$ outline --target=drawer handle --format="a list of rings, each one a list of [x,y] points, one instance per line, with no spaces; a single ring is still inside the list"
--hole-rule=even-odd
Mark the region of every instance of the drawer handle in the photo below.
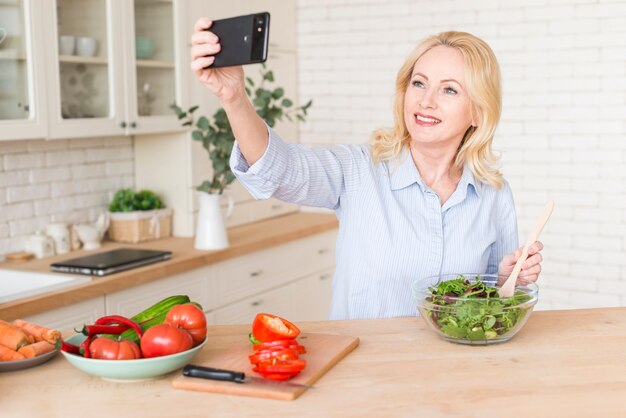
[[[282,208],[282,205],[278,204],[273,204],[271,207],[272,210],[278,210]]]
[[[263,300],[261,299],[262,300],[257,300],[252,302],[251,305],[252,306],[254,307],[259,306],[263,304]]]
[[[331,275],[327,273],[322,275],[321,276],[320,274],[319,279],[323,281],[324,280],[326,280],[331,277]]]
[[[251,272],[250,275],[252,277],[256,277],[261,275],[262,273],[263,275],[263,270],[256,270],[258,271]]]
[[[321,255],[325,254],[329,252],[329,249],[325,248],[318,250],[318,254]]]

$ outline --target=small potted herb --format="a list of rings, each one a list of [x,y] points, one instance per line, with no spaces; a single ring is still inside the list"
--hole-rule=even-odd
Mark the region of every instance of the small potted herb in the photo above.
[[[135,243],[171,236],[172,210],[165,207],[158,195],[149,190],[142,190],[138,192],[128,188],[117,190],[109,206],[110,227],[108,231],[109,237],[112,241]]]

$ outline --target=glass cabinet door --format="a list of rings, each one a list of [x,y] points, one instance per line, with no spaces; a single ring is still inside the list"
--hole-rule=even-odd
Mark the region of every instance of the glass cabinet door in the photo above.
[[[165,116],[172,117],[173,112],[169,105],[176,103],[175,42],[177,38],[175,33],[174,22],[174,3],[170,0],[134,0],[134,24],[135,34],[134,45],[136,96],[135,114],[139,117]]]
[[[108,36],[106,0],[57,0],[58,51],[60,91],[60,107],[62,119],[109,118],[111,110],[109,95],[110,86],[109,73],[110,62],[107,45]]]
[[[23,1],[12,1],[0,0],[0,120],[25,119],[30,118],[29,95],[31,88],[29,84],[26,48],[26,22],[24,5]]]
[[[50,78],[48,86],[51,92],[49,96],[49,138],[89,137],[111,135],[126,135],[126,128],[123,122],[125,113],[122,41],[125,29],[122,21],[121,4],[118,0],[48,0],[43,2],[48,11],[47,48],[48,60],[53,66],[48,72]]]

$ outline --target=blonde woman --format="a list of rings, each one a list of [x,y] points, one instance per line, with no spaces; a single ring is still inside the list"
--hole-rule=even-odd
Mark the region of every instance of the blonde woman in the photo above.
[[[352,319],[416,315],[416,309],[412,300],[411,283],[417,279],[440,274],[470,272],[509,275],[520,254],[514,204],[510,188],[498,170],[491,146],[501,110],[499,67],[492,51],[485,42],[468,33],[446,32],[427,38],[410,54],[397,76],[393,128],[375,131],[370,145],[342,145],[324,149],[287,144],[257,116],[244,91],[242,67],[211,69],[212,57],[220,48],[218,40],[210,31],[211,21],[205,18],[198,20],[192,39],[192,68],[197,76],[219,99],[229,118],[236,140],[231,159],[232,172],[256,199],[273,197],[298,204],[334,209],[339,221],[339,232],[336,249],[336,265],[330,319]],[[519,277],[536,281],[541,270],[541,242],[531,246]]]

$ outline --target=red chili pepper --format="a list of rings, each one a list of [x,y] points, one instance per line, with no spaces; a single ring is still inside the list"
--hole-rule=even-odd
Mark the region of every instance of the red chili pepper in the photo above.
[[[90,347],[91,342],[95,336],[96,335],[89,335],[80,345],[80,350],[82,350],[83,357],[87,358],[91,358],[91,354]]]
[[[67,342],[61,339],[56,344],[58,349],[60,345],[61,352],[62,351],[72,354],[80,354],[80,347],[76,345]]]
[[[80,332],[86,336],[100,334],[112,334],[116,335],[120,334],[131,327],[128,325],[84,325],[83,329]],[[78,333],[79,331],[74,330]]]
[[[115,325],[113,324],[125,326],[132,328],[136,331],[138,336],[141,338],[143,332],[141,327],[134,321],[128,318],[118,315],[110,315],[99,318],[94,325],[100,326],[103,325]],[[108,333],[107,331],[102,333]],[[90,332],[89,335],[93,335]]]

